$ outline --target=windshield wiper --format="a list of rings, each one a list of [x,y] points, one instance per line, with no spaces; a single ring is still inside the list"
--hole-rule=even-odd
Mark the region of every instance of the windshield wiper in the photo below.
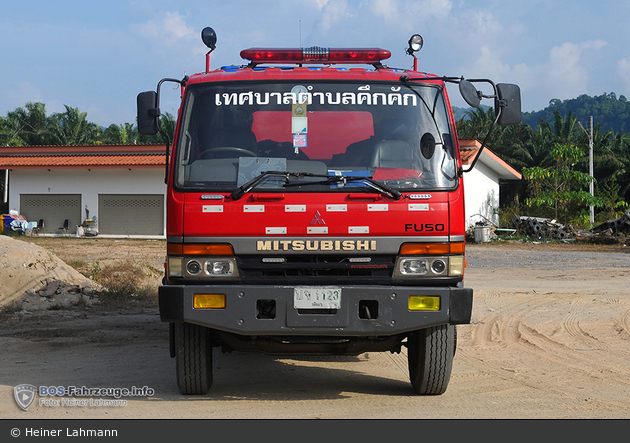
[[[372,177],[362,176],[346,176],[342,175],[328,176],[311,174],[310,176],[319,177],[326,177],[326,180],[318,181],[311,181],[303,183],[289,183],[285,186],[298,186],[318,184],[322,184],[343,183],[344,186],[348,182],[365,182],[366,186],[373,188],[378,192],[390,196],[393,200],[398,200],[403,196],[400,192],[388,186],[373,180]]]
[[[327,180],[315,181],[311,181],[300,183],[288,183],[284,186],[298,186],[322,184],[329,185],[333,183],[343,183],[344,185],[348,182],[359,182],[363,181],[368,186],[383,194],[390,196],[393,200],[398,200],[403,196],[400,192],[390,187],[375,181],[370,177],[350,176],[338,175],[333,176],[303,172],[273,171],[263,171],[259,176],[240,186],[231,193],[231,198],[236,201],[264,180],[270,176],[283,176],[287,182],[290,177],[298,178],[311,177],[320,177]]]
[[[264,180],[270,176],[284,176],[286,182],[291,177],[301,178],[304,177],[327,177],[323,175],[316,175],[311,173],[303,172],[299,172],[277,171],[273,170],[271,171],[264,171],[257,177],[242,185],[236,189],[231,193],[231,197],[233,200],[237,200],[254,188],[260,183]]]

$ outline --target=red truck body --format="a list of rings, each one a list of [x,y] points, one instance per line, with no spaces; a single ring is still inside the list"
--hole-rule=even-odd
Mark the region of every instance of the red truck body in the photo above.
[[[252,49],[240,53],[251,63],[196,74],[181,80],[182,101],[167,173],[167,270],[159,295],[161,320],[170,323],[171,355],[177,359],[177,382],[183,394],[205,394],[212,384],[213,349],[262,352],[275,355],[354,354],[370,351],[408,352],[410,380],[416,394],[442,394],[447,388],[456,346],[456,325],[471,322],[473,290],[464,287],[465,247],[465,219],[463,170],[453,116],[444,81],[459,82],[465,98],[473,101],[482,94],[466,92],[472,83],[410,70],[387,68],[380,63],[390,52],[382,49]],[[141,133],[158,131],[159,87],[157,91],[138,95],[138,116]],[[509,105],[520,113],[520,96],[505,94],[493,84],[498,114]],[[204,40],[213,51],[215,45],[205,29]]]

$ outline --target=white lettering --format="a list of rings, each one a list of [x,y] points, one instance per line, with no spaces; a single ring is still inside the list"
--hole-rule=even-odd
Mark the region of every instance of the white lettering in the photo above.
[[[62,429],[50,429],[52,430],[42,428],[38,429],[29,428],[25,428],[25,436],[30,437],[56,437],[62,435]]]
[[[377,251],[377,240],[260,240],[256,242],[256,250],[259,251],[347,251]]]
[[[258,105],[262,106],[272,104],[277,105],[312,104],[315,97],[320,105],[350,105],[359,104],[391,106],[411,106],[416,107],[418,103],[416,94],[384,93],[377,93],[361,92],[357,94],[353,92],[333,93],[329,92],[301,93],[298,94],[290,92],[280,93],[281,92],[264,93],[250,91],[239,93],[223,93],[215,95],[215,106],[232,105]]]
[[[257,241],[257,250],[262,251],[264,251],[271,250],[271,241]]]

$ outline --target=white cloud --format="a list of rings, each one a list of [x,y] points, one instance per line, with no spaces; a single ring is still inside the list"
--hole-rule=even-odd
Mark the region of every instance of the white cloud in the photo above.
[[[451,9],[451,4],[450,0],[423,0],[419,1],[399,0],[372,0],[369,5],[370,12],[374,15],[377,20],[382,20],[384,24],[397,29],[403,29],[408,30],[418,25],[419,22],[425,22],[436,17],[443,17],[447,15]]]
[[[316,6],[320,11],[321,11],[326,4],[327,4],[329,0],[311,0],[313,4],[314,2]]]
[[[194,29],[187,25],[184,18],[178,12],[165,12],[138,26],[138,30],[142,36],[150,40],[159,42],[160,44],[175,45],[180,39],[192,39],[197,38],[197,34]]]
[[[399,4],[398,0],[374,0],[370,8],[375,15],[384,19],[388,21],[396,20],[400,15],[398,4]]]
[[[337,22],[350,18],[356,15],[351,9],[346,0],[329,0],[322,9],[319,21],[321,30],[325,32],[334,27]]]
[[[567,42],[550,49],[548,59],[542,63],[531,65],[521,63],[513,65],[503,62],[503,55],[489,46],[483,46],[480,50],[480,54],[473,65],[472,71],[500,82],[515,83],[522,88],[524,111],[543,108],[548,105],[548,101],[554,97],[562,100],[576,97],[580,95],[589,93],[589,87],[594,67],[588,60],[590,56],[589,51],[598,51],[607,44],[602,39],[577,43]],[[625,77],[630,85],[630,59],[619,63],[619,74]]]

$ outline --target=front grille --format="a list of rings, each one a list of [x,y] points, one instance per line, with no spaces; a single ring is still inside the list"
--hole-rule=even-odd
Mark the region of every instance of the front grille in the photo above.
[[[243,282],[254,283],[289,283],[294,279],[304,283],[308,282],[324,284],[318,279],[324,279],[328,282],[341,282],[356,283],[359,278],[364,283],[390,283],[396,256],[371,256],[371,262],[350,262],[348,256],[336,255],[288,255],[283,257],[285,261],[281,263],[265,263],[262,256],[239,256],[238,263]],[[279,259],[275,255],[273,259]]]

